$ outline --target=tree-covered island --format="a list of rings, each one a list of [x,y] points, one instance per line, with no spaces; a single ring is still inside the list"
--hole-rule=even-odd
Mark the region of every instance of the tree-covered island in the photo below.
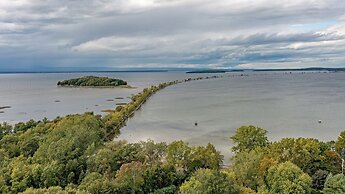
[[[88,76],[83,76],[83,77],[71,79],[60,81],[56,84],[59,86],[78,87],[130,87],[127,83],[126,81],[119,79],[106,77]]]

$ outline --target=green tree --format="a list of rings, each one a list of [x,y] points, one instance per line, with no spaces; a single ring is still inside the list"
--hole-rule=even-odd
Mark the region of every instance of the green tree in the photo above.
[[[237,194],[241,191],[238,185],[236,185],[235,180],[231,179],[228,175],[217,170],[205,169],[198,169],[189,180],[182,184],[180,188],[180,192],[183,194],[214,194],[219,193],[219,194],[223,193],[230,194]]]
[[[41,121],[37,121],[37,122],[32,119],[27,122],[26,123],[22,122],[16,123],[13,129],[14,132],[24,132],[28,130],[29,129],[36,127],[40,122]]]
[[[181,175],[174,167],[174,166],[167,164],[155,164],[145,167],[145,169],[143,175],[144,180],[143,191],[145,193],[150,193],[155,191],[161,189],[174,185],[178,185],[183,181],[185,180],[186,176],[179,176]]]
[[[77,184],[80,179],[81,173],[86,171],[86,161],[89,156],[87,154],[90,147],[102,145],[102,124],[100,118],[89,113],[81,115],[68,116],[58,121],[48,129],[51,130],[44,137],[32,159],[36,163],[41,164],[45,167],[43,169],[42,181],[46,187],[53,186],[59,186],[64,187],[70,183]]]
[[[21,154],[22,154],[26,157],[30,157],[34,155],[34,154],[37,150],[39,147],[39,146],[41,139],[40,137],[33,135],[31,135],[25,138],[26,139],[21,139],[19,143],[18,143],[19,145]]]
[[[200,168],[217,169],[219,169],[221,164],[222,164],[223,156],[216,149],[213,145],[209,143],[207,146],[200,146],[192,147],[192,148],[189,154],[188,159],[189,159],[188,168],[190,171],[194,171]]]
[[[271,156],[272,156],[279,162],[290,161],[312,176],[320,167],[321,155],[320,145],[319,141],[314,139],[308,138],[284,138],[277,142],[272,143],[269,151]]]
[[[232,164],[231,162],[230,170],[234,172],[235,173],[236,181],[242,186],[250,188],[254,190],[257,190],[258,186],[262,185],[264,177],[260,170],[260,165],[265,153],[260,149],[254,149],[256,150],[245,151],[237,153],[232,159]]]
[[[54,186],[54,187],[34,189],[35,188],[28,188],[25,192],[24,190],[23,194],[89,194],[89,193],[81,191],[71,188],[64,189],[58,186]]]
[[[78,187],[79,190],[85,191],[93,194],[114,193],[115,191],[115,186],[112,180],[110,180],[104,176],[101,175],[101,174],[94,172],[89,174],[82,180],[82,181]]]
[[[343,148],[344,150],[345,146],[345,131],[342,131],[338,137],[338,138],[335,144],[335,148],[338,153],[341,154]]]
[[[6,122],[1,123],[3,124],[0,123],[0,140],[6,135],[11,133],[13,128],[13,127]]]
[[[299,167],[294,164],[290,162],[285,162],[274,166],[270,167],[267,174],[266,181],[268,189],[270,193],[281,194],[292,194],[290,193],[299,194],[306,194],[311,193],[312,180],[309,176],[309,175],[303,172]]]
[[[175,185],[171,185],[171,186],[166,187],[159,189],[158,189],[151,193],[149,194],[175,194],[177,189]]]
[[[90,156],[87,161],[88,170],[94,172],[98,172],[107,176],[110,177],[115,175],[116,171],[120,169],[121,165],[135,161],[143,162],[145,157],[144,156],[142,145],[138,143],[128,144],[124,141],[109,142],[105,144],[105,146],[97,150],[96,153]]]
[[[257,147],[264,147],[268,145],[268,140],[266,136],[267,132],[267,131],[261,128],[253,126],[242,126],[236,130],[236,132],[234,136],[230,137],[234,144],[233,148],[232,146],[232,151],[237,152],[239,152],[247,150],[252,150],[256,148]]]
[[[186,169],[188,165],[189,161],[188,160],[191,149],[188,145],[188,144],[182,141],[175,141],[168,145],[167,150],[167,156],[166,158],[168,163],[175,165],[177,168]]]
[[[162,160],[166,155],[167,144],[164,142],[159,143],[155,143],[153,142],[155,141],[149,140],[145,142],[141,142],[142,148],[142,153],[145,159],[144,163],[147,164],[151,164],[160,163]]]
[[[19,141],[20,140],[18,136],[10,134],[6,135],[0,140],[0,148],[2,148],[7,154],[10,158],[18,157],[20,154],[20,149],[18,145]]]
[[[327,176],[328,178],[329,172],[324,170],[319,170],[317,171],[316,171],[312,177],[313,189],[318,190],[316,191],[321,190],[325,187],[324,186],[326,181]]]
[[[133,193],[131,194],[138,193],[143,193],[142,188],[144,184],[144,179],[143,175],[144,171],[144,166],[139,162],[132,162],[128,164],[123,164],[120,169],[116,175],[115,182],[117,189],[116,187],[116,192],[121,193]]]
[[[323,190],[323,193],[326,194],[344,194],[345,192],[345,176],[342,174],[337,174],[339,175],[332,176],[326,180],[325,186]]]

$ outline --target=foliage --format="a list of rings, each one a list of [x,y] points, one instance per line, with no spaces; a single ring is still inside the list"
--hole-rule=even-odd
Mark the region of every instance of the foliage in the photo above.
[[[151,193],[149,194],[173,194],[175,193],[177,189],[175,185],[171,185],[171,186],[166,187],[159,189],[158,189]]]
[[[261,128],[253,126],[249,125],[251,126],[243,126],[237,129],[235,135],[231,137],[231,139],[234,143],[234,145],[232,149],[232,151],[237,152],[239,152],[247,150],[252,150],[258,147],[264,147],[268,145],[268,140],[266,136],[267,132],[267,131]]]
[[[204,169],[198,169],[192,176],[189,180],[182,184],[180,188],[180,192],[183,194],[191,194],[195,193],[202,194],[209,194],[220,193],[235,194],[239,193],[240,189],[238,185],[236,185],[235,180],[232,179],[224,173],[216,170]]]
[[[13,133],[19,132],[23,132],[27,131],[27,130],[35,127],[40,123],[42,122],[40,121],[35,121],[32,119],[27,122],[26,123],[22,122],[16,123],[13,128]]]
[[[277,142],[272,143],[270,147],[270,152],[273,157],[279,162],[283,162],[290,161],[295,164],[299,167],[304,171],[311,175],[313,174],[320,168],[322,159],[321,155],[320,144],[318,140],[307,138],[284,138]]]
[[[88,194],[87,192],[83,192],[75,189],[69,189],[71,188],[64,189],[58,186],[53,186],[55,187],[50,187],[46,189],[36,189],[30,188],[26,190],[23,194]]]
[[[188,145],[188,144],[182,141],[174,141],[176,142],[172,142],[167,148],[167,156],[166,158],[169,164],[175,165],[175,167],[187,170],[187,166],[189,162],[188,159],[189,159],[188,157],[189,153],[190,155],[191,149]]]
[[[83,191],[95,194],[112,193],[114,193],[115,187],[114,182],[105,177],[98,173],[94,172],[89,174],[83,179],[78,187],[78,189]]]
[[[261,174],[260,167],[261,162],[264,156],[264,152],[263,151],[259,149],[254,149],[256,150],[244,151],[237,154],[232,159],[232,163],[229,170],[234,172],[236,180],[242,186],[250,188],[257,191],[257,187],[263,183],[263,175]]]
[[[266,179],[266,181],[269,192],[273,193],[282,194],[288,194],[292,193],[301,194],[306,194],[311,193],[312,179],[297,166],[294,164],[288,161],[269,168],[268,173]]]
[[[3,124],[0,123],[0,140],[6,135],[12,133],[13,129],[12,125],[10,125],[6,122],[1,123]]]
[[[101,86],[104,87],[112,87],[124,85],[127,85],[127,82],[120,79],[117,79],[105,77],[87,76],[82,77],[73,79],[72,79],[61,81],[58,82],[57,85],[62,86],[78,86],[97,87]]]
[[[190,171],[194,171],[200,168],[217,169],[219,169],[221,164],[222,164],[223,156],[216,149],[213,145],[209,143],[206,147],[200,146],[192,147],[188,156],[189,159],[188,168]]]
[[[317,171],[316,171],[314,175],[312,177],[313,184],[313,188],[316,190],[322,190],[324,187],[326,180],[327,176],[328,178],[329,172],[324,170],[319,170]]]
[[[337,174],[339,175],[332,176],[326,180],[325,186],[323,192],[325,194],[341,194],[345,193],[345,176],[342,174]]]
[[[103,174],[109,177],[114,176],[116,171],[119,170],[122,165],[134,161],[138,161],[142,162],[144,159],[142,153],[142,148],[139,143],[133,144],[128,144],[122,140],[118,142],[109,142],[103,147],[97,150],[95,154],[94,154],[88,158],[87,163],[89,171],[96,172]]]
[[[130,162],[132,163],[122,165],[116,176],[116,177],[115,181],[117,185],[117,190],[115,190],[119,193],[142,193],[142,189],[141,189],[145,182],[143,174],[144,170],[144,166],[139,162]]]
[[[345,131],[342,131],[339,136],[335,144],[336,151],[340,154],[341,154],[342,150],[345,149]]]

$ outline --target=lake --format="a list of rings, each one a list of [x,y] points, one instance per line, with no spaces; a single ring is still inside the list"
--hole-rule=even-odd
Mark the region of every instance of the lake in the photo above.
[[[53,119],[58,116],[70,114],[82,113],[88,111],[92,111],[98,114],[102,114],[101,110],[115,108],[116,103],[131,101],[128,97],[139,92],[144,88],[150,85],[177,79],[183,79],[187,77],[187,74],[180,72],[153,72],[148,73],[132,72],[111,72],[109,73],[45,73],[11,74],[0,74],[0,107],[5,106],[12,106],[8,109],[3,109],[4,113],[0,113],[0,122],[5,122],[14,123],[31,119],[39,120],[44,118]],[[59,87],[56,85],[58,81],[78,77],[86,75],[105,76],[120,78],[127,81],[129,85],[136,87],[135,89],[117,88],[77,88]],[[125,99],[114,99],[122,96]]]
[[[274,141],[286,137],[311,137],[326,141],[335,140],[341,131],[345,129],[345,73],[333,73],[311,72],[305,73],[295,72],[291,74],[284,72],[248,72],[243,76],[238,76],[242,73],[225,73],[223,78],[219,79],[195,81],[171,86],[158,92],[150,98],[121,131],[120,139],[125,139],[131,142],[150,139],[157,141],[164,141],[185,140],[194,145],[204,145],[211,141],[224,154],[226,159],[231,155],[230,149],[231,145],[229,138],[237,128],[243,125],[254,125],[267,129],[269,139]],[[117,102],[127,102],[130,96],[153,84],[189,77],[208,76],[207,74],[186,74],[182,72],[159,72],[149,73],[131,72],[129,73],[58,73],[36,74],[0,74],[0,106],[12,106],[8,109],[4,109],[5,113],[0,113],[0,122],[6,121],[12,123],[34,119],[53,118],[63,115],[93,111],[99,115],[103,109],[115,108]],[[81,76],[90,75],[116,77],[125,80],[137,89],[128,89],[110,88],[106,89],[86,88],[63,88],[55,86],[57,81]],[[121,96],[125,99],[114,99]],[[198,126],[193,125],[197,122]]]

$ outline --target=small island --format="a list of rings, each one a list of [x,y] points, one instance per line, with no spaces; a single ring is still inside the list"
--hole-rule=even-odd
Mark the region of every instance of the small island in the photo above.
[[[70,87],[114,87],[131,88],[131,86],[127,85],[127,82],[123,80],[119,79],[112,78],[106,77],[89,76],[85,76],[83,77],[77,78],[60,81],[56,84],[59,86]]]

